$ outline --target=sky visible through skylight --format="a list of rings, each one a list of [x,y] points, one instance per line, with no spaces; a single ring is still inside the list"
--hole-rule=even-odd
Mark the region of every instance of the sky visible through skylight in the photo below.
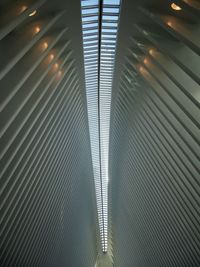
[[[98,218],[102,248],[103,252],[107,252],[108,246],[108,191],[109,171],[108,167],[109,151],[110,114],[112,89],[112,84],[117,35],[120,4],[120,0],[103,0],[101,24],[100,23],[100,10],[101,4],[99,0],[81,0],[82,22],[83,44],[84,59],[86,92],[88,115],[90,139],[94,178],[97,203]]]

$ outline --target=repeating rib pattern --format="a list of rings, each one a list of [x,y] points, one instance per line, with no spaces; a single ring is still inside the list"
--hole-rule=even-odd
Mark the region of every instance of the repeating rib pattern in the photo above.
[[[110,174],[112,178],[110,188],[110,200],[112,204],[110,214],[112,222],[112,237],[114,266],[141,266],[200,266],[200,260],[200,109],[200,76],[199,67],[200,63],[199,28],[199,6],[193,6],[191,1],[175,1],[182,9],[178,12],[172,9],[170,1],[126,1],[122,6],[117,55],[118,53],[115,74],[116,80],[114,86],[111,124],[110,163]]]
[[[81,42],[77,42],[76,38],[81,39],[81,24],[74,25],[72,30],[69,14],[68,8],[70,5],[75,18],[80,20],[80,2],[71,5],[71,1],[9,1],[5,1],[0,8],[0,58],[0,107],[1,111],[0,118],[1,149],[0,188],[0,266],[95,266],[97,254],[97,227],[96,202],[94,192],[93,174],[90,147],[84,84],[82,80],[83,74],[83,58],[77,54],[82,52]]]

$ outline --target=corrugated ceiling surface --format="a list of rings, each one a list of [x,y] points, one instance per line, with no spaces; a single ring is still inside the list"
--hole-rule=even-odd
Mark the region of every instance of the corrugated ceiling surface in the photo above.
[[[66,12],[69,2],[55,1],[41,1],[10,1],[1,8],[0,45],[0,101],[1,107],[0,122],[1,139],[0,218],[0,266],[90,266],[94,267],[97,254],[97,219],[90,149],[86,106],[84,88],[79,70],[83,65],[82,58],[75,62],[75,55],[77,51],[72,51],[71,47],[81,49],[81,40],[74,45],[75,40],[69,38],[73,35],[71,29],[67,29]],[[78,1],[70,7],[78,27],[74,23],[73,32],[81,39],[80,13],[80,3]],[[35,16],[29,16],[33,11],[37,10]]]
[[[117,65],[115,73],[116,80],[114,86],[111,130],[110,159],[110,176],[112,177],[110,185],[110,201],[112,201],[111,213],[112,222],[114,266],[120,267],[169,266],[200,266],[200,132],[200,104],[200,68],[199,9],[183,1],[175,1],[183,9],[179,12],[171,9],[171,1],[124,1],[120,24]]]

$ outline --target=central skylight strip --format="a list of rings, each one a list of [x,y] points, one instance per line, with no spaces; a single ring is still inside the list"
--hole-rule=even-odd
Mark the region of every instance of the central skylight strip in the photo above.
[[[85,69],[86,95],[87,99],[88,116],[90,139],[91,149],[93,168],[95,187],[97,203],[97,207],[99,226],[101,240],[102,246],[103,251],[105,251],[105,239],[103,215],[103,199],[102,190],[101,175],[100,160],[99,125],[99,110],[98,101],[99,97],[98,88],[98,82],[99,50],[99,0],[81,0],[82,20],[83,42]],[[92,47],[87,44],[89,40],[96,41],[96,45]],[[92,66],[92,68],[88,70],[87,66]]]
[[[108,220],[108,193],[109,171],[109,144],[110,124],[111,102],[113,75],[115,58],[115,54],[117,35],[118,24],[119,18],[120,0],[103,0],[102,20],[101,31],[101,43],[100,66],[100,105],[100,133],[101,155],[102,179],[102,187],[104,208],[103,217],[104,215],[105,233],[105,249],[107,252],[107,242]],[[115,21],[113,24],[113,20]]]
[[[100,233],[103,251],[106,252],[108,248],[107,242],[108,236],[108,187],[109,175],[108,170],[109,148],[110,117],[111,101],[112,85],[114,64],[116,44],[119,15],[120,0],[81,0],[82,20],[83,42],[85,69],[85,75],[86,91],[88,115],[90,138],[92,159],[96,193],[98,217]]]

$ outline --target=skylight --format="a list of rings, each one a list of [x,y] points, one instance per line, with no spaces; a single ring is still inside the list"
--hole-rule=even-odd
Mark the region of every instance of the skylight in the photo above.
[[[85,78],[89,128],[91,149],[95,186],[100,234],[103,252],[107,252],[108,226],[108,190],[109,174],[108,170],[109,148],[110,116],[112,84],[114,65],[114,60],[116,45],[117,32],[119,16],[120,0],[81,0],[82,20],[83,44],[85,71]]]

